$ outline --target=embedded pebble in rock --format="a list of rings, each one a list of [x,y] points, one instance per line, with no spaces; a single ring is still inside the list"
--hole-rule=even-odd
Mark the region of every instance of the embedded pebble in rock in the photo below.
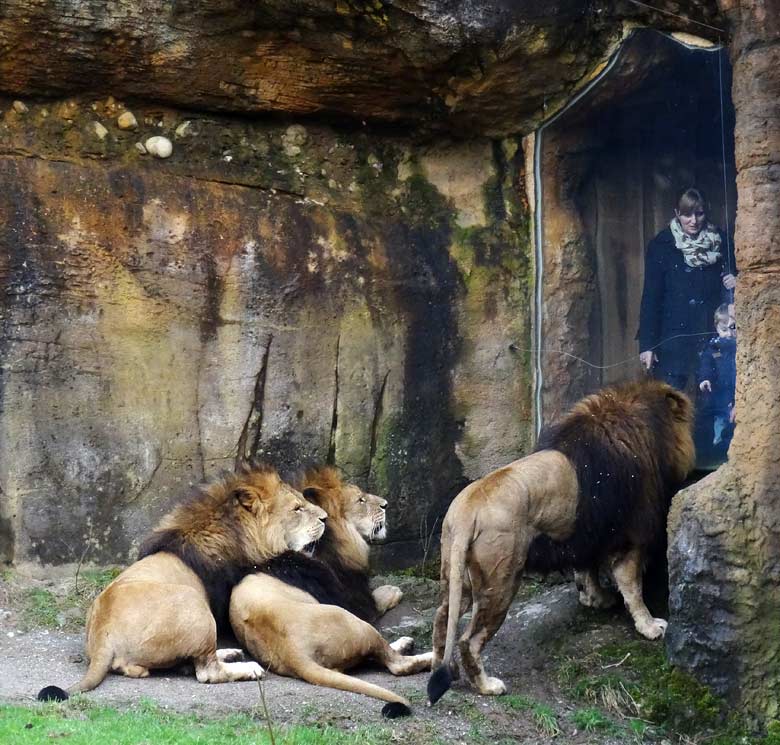
[[[15,111],[20,114],[26,113],[28,111],[28,107],[20,100],[15,100],[12,105]]]
[[[285,154],[289,157],[293,157],[301,153],[301,146],[304,145],[308,138],[308,134],[305,128],[300,125],[293,125],[287,128],[282,138],[282,144]]]
[[[189,130],[191,122],[189,121],[185,121],[178,126],[175,131],[175,137],[182,137],[189,133]]]
[[[123,130],[133,130],[137,128],[138,124],[136,117],[129,111],[125,111],[117,118],[117,126]]]
[[[147,154],[147,150],[143,143],[139,142],[135,142],[135,148],[142,154]]]
[[[154,136],[146,140],[145,145],[147,152],[159,158],[166,158],[170,156],[172,152],[172,143],[168,138],[161,136]]]
[[[94,131],[96,135],[100,140],[104,140],[109,131],[99,122],[95,121],[92,126]]]

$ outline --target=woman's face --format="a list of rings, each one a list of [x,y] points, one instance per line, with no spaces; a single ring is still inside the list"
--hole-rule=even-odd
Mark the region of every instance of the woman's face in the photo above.
[[[675,210],[676,215],[684,233],[694,237],[700,232],[706,221],[706,216],[703,209],[697,207],[689,214],[682,214],[679,210]]]

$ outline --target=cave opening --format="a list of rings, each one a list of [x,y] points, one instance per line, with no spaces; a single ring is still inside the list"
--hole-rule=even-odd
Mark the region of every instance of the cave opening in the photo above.
[[[538,428],[560,415],[584,395],[605,385],[642,376],[638,332],[648,242],[671,222],[680,190],[694,185],[707,195],[707,218],[721,229],[723,262],[733,271],[733,236],[736,207],[736,182],[734,156],[734,110],[731,98],[731,67],[725,50],[645,29],[630,34],[601,75],[580,96],[537,131],[535,149],[537,282],[536,305],[536,419]],[[692,369],[685,388],[697,403],[696,445],[698,467],[708,469],[727,459],[728,442],[713,443],[714,414],[706,393],[699,389],[701,370]],[[717,334],[711,308],[690,335],[690,343],[703,352]],[[656,351],[663,356],[666,348],[663,344]],[[723,301],[732,297],[724,290]]]

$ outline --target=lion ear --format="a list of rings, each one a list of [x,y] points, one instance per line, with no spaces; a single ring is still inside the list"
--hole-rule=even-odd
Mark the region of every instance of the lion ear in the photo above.
[[[244,487],[239,487],[233,490],[232,495],[233,500],[239,505],[253,514],[257,512],[259,505],[259,501],[256,494]]]
[[[302,493],[305,499],[321,507],[321,502],[323,494],[321,490],[316,487],[306,487]]]
[[[692,405],[688,397],[682,392],[675,390],[670,390],[666,396],[667,400],[674,415],[679,419],[683,420],[689,417]]]

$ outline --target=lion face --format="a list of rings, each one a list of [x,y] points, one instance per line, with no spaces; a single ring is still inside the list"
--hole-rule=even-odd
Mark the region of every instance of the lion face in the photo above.
[[[258,536],[258,545],[265,546],[264,554],[273,555],[288,549],[298,551],[311,550],[324,532],[327,513],[318,506],[305,499],[301,493],[279,479],[275,472],[249,473],[244,483],[235,489],[236,498],[244,509],[244,514],[252,515],[255,523],[250,530]]]
[[[369,541],[385,539],[386,535],[386,512],[387,500],[373,494],[364,492],[355,485],[350,484],[343,487],[342,494],[344,501],[344,515],[346,520],[354,526],[363,538]]]
[[[310,553],[314,545],[324,532],[327,513],[321,508],[305,499],[302,494],[287,484],[282,482],[269,511],[272,520],[280,527],[287,548],[296,551],[306,551]]]

